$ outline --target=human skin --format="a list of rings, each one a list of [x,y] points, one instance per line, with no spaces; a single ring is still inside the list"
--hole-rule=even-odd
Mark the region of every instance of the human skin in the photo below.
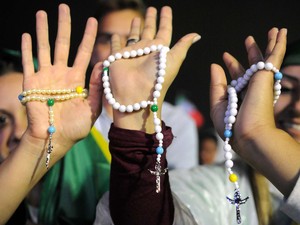
[[[300,142],[300,65],[291,65],[285,67],[281,70],[284,74],[281,84],[282,84],[282,90],[281,95],[277,102],[275,106],[275,119],[277,127],[284,130],[292,136],[296,141]]]
[[[0,163],[6,159],[11,151],[15,149],[19,143],[22,136],[26,129],[27,125],[26,109],[20,103],[17,97],[22,91],[23,74],[18,72],[10,72],[9,74],[5,74],[0,77],[0,133]]]
[[[299,144],[287,133],[276,127],[274,116],[273,99],[273,73],[263,70],[256,73],[250,80],[238,113],[234,127],[232,142],[233,149],[251,165],[264,175],[265,175],[287,198],[293,189],[299,176],[300,155]],[[272,63],[275,67],[280,68],[285,52],[286,46],[286,39],[287,29],[278,30],[277,28],[272,28],[268,34],[268,43],[265,55],[262,54],[253,37],[249,36],[245,41],[245,45],[248,54],[249,66],[261,60]],[[224,70],[217,64],[211,65],[211,116],[218,133],[223,137],[224,127],[223,119],[227,105],[226,92],[227,82]],[[226,52],[223,57],[225,63],[233,79],[245,73],[245,71],[242,65],[232,56]]]

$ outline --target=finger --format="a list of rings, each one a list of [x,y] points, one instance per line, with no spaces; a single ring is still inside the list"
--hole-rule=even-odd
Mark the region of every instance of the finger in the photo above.
[[[100,111],[102,107],[102,98],[103,90],[102,92],[103,87],[101,83],[102,66],[102,62],[98,63],[94,66],[94,67],[91,75],[89,87],[89,93],[88,100],[90,104],[92,112],[92,118],[93,122],[97,119],[100,113]]]
[[[277,34],[276,42],[272,52],[270,54],[266,61],[273,63],[273,65],[277,67],[278,68],[280,68],[282,62],[285,54],[287,41],[287,29],[283,28],[284,29],[280,29],[280,30]]]
[[[48,23],[47,16],[46,12],[42,11],[38,11],[36,15],[36,26],[37,40],[37,44],[38,62],[39,68],[48,67],[51,65],[50,49],[48,33]]]
[[[147,10],[145,20],[145,25],[142,34],[141,39],[146,40],[151,40],[155,37],[156,29],[157,11],[154,7],[149,7]]]
[[[121,42],[120,36],[116,34],[114,34],[113,36],[112,34],[111,43],[111,52],[114,54],[120,51],[122,47]]]
[[[245,71],[243,67],[235,57],[234,57],[230,54],[226,52],[223,55],[223,60],[230,74],[232,79],[235,80],[245,73]]]
[[[172,11],[170,7],[166,6],[161,9],[159,28],[159,29],[156,36],[157,39],[163,40],[163,43],[161,43],[169,46],[171,42],[172,32]]]
[[[167,74],[174,74],[174,77],[170,78],[172,82],[175,77],[180,67],[187,54],[187,52],[193,43],[197,42],[202,37],[198,34],[196,33],[192,33],[187,35],[186,35],[183,37],[176,43],[168,54],[168,58],[170,58],[172,59],[173,69],[176,71],[174,73],[172,72]]]
[[[216,64],[212,64],[211,67],[211,71],[210,92],[210,115],[214,123],[217,130],[221,133],[223,128],[224,123],[223,119],[225,114],[227,99],[227,82],[225,73],[221,66],[220,66]]]
[[[277,40],[278,28],[272,28],[268,33],[268,43],[265,54],[265,58],[269,58],[268,57],[271,53],[272,52]]]
[[[95,41],[97,30],[97,20],[94,18],[89,18],[87,22],[82,41],[81,42],[78,48],[77,54],[74,63],[74,67],[75,67],[82,72],[85,73],[89,63]]]
[[[201,38],[202,37],[198,34],[196,33],[193,33],[186,35],[179,40],[172,48],[169,54],[173,55],[172,56],[176,57],[176,63],[180,64],[179,67],[185,58],[188,51],[192,44],[200,40]]]
[[[54,64],[60,63],[66,65],[67,65],[69,52],[70,44],[71,24],[70,10],[68,6],[65,4],[61,4],[59,7],[58,29],[55,45],[54,60]]]
[[[31,37],[28,33],[24,33],[22,36],[21,46],[22,56],[22,63],[23,67],[24,79],[25,79],[30,76],[34,75],[34,66],[32,52],[32,42]]]
[[[126,44],[126,46],[129,46],[134,44],[140,40],[140,35],[141,23],[141,19],[139,18],[135,18],[132,20],[131,27],[128,40]]]
[[[245,43],[246,48],[248,55],[248,60],[250,67],[252,64],[256,64],[256,63],[263,60],[264,59],[260,49],[259,48],[257,44],[252,36],[250,36],[246,38]]]

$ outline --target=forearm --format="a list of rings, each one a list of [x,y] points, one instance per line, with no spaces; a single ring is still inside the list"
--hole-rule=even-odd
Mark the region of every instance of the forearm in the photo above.
[[[248,138],[242,139],[237,143],[237,149],[243,149],[238,151],[239,154],[255,168],[268,178],[286,197],[288,197],[296,183],[299,176],[300,168],[300,146],[293,138],[283,131],[275,128],[262,128],[252,133],[252,136]]]
[[[0,225],[6,222],[10,217],[21,202],[32,188],[44,175],[47,171],[45,164],[46,153],[45,148],[45,141],[35,139],[29,136],[25,133],[20,144],[19,145],[0,166],[0,185],[1,189],[0,196],[1,201],[0,208],[1,215],[0,216]],[[55,164],[62,156],[55,154],[55,150],[59,148],[65,148],[56,145],[51,160],[51,165]]]
[[[113,221],[116,225],[120,224],[124,225],[129,224],[131,225],[136,224],[172,224],[174,215],[174,209],[171,191],[169,182],[168,173],[160,176],[161,188],[160,192],[156,194],[156,176],[151,174],[148,170],[154,170],[156,158],[155,149],[157,145],[155,134],[147,134],[141,131],[121,129],[112,125],[109,135],[110,141],[110,149],[112,157],[110,184],[110,210]],[[170,144],[173,138],[170,128],[163,126],[164,142],[164,149]],[[167,164],[164,153],[161,159],[161,164],[162,168],[166,168]]]

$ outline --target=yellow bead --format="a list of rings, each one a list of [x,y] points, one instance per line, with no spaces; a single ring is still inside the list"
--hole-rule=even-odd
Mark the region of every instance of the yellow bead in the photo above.
[[[230,181],[234,183],[235,182],[238,180],[238,176],[237,175],[233,173],[234,174],[230,174],[229,179]]]
[[[81,86],[77,86],[79,87],[76,87],[76,92],[79,94],[83,92],[83,88]]]

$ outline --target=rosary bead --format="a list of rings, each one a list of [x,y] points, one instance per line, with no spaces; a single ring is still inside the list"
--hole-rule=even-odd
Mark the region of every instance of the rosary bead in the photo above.
[[[226,160],[231,160],[233,156],[232,157],[232,153],[230,151],[226,151],[228,152],[225,152],[224,156]]]
[[[113,107],[116,111],[117,110],[120,108],[120,104],[117,102],[116,101],[113,105]]]
[[[125,112],[126,110],[126,106],[124,105],[120,105],[119,110],[121,112]]]
[[[160,96],[160,91],[157,91],[157,90],[153,92],[153,97],[155,98],[159,98]]]
[[[138,49],[137,51],[137,55],[140,56],[142,56],[144,54],[144,50],[142,49]]]
[[[164,136],[161,132],[160,132],[156,134],[156,139],[158,140],[162,140]]]
[[[233,183],[238,181],[238,176],[235,174],[233,173],[229,175],[229,180]]]
[[[116,102],[115,98],[112,98],[108,100],[109,104],[112,105]]]
[[[155,90],[159,91],[162,90],[162,85],[159,83],[155,85]]]
[[[163,154],[164,150],[162,147],[157,147],[156,149],[156,153],[160,155]]]
[[[161,84],[164,83],[164,77],[161,77],[161,76],[157,78],[157,83]]]
[[[273,64],[269,62],[265,63],[265,69],[269,71],[271,71],[273,67]]]
[[[54,126],[50,126],[48,129],[48,131],[50,134],[55,133],[56,129]]]
[[[115,55],[115,59],[121,59],[122,58],[122,54],[120,53],[116,53]]]
[[[225,162],[225,166],[228,168],[232,168],[234,164],[232,160],[226,160]]]
[[[165,69],[161,69],[158,71],[158,75],[161,76],[165,76],[166,72],[165,73]]]
[[[157,50],[157,46],[155,45],[151,45],[150,48],[152,52],[158,51]]]
[[[133,50],[130,52],[130,57],[134,58],[135,57],[137,56],[137,51]]]
[[[111,63],[115,61],[115,56],[111,55],[108,57],[108,61]]]
[[[260,70],[264,69],[265,65],[265,63],[261,61],[257,63],[257,68]]]
[[[127,105],[126,107],[126,111],[130,113],[131,112],[133,112],[133,106],[131,105]]]
[[[232,131],[228,130],[225,130],[224,133],[225,138],[230,138],[232,135]]]
[[[142,109],[143,108],[146,108],[148,105],[147,101],[141,101],[140,105]]]
[[[83,88],[81,86],[77,86],[79,87],[76,87],[76,92],[79,94],[83,92]]]
[[[123,54],[123,58],[128,59],[130,57],[130,53],[127,51],[126,50]]]
[[[144,51],[144,54],[149,54],[151,51],[149,47],[145,47],[143,51]]]
[[[48,99],[47,104],[49,106],[53,106],[54,104],[54,99]]]
[[[136,111],[140,110],[141,107],[139,103],[135,103],[133,106],[133,109]]]
[[[283,78],[283,74],[280,72],[276,72],[274,76],[275,80],[281,80]]]
[[[158,106],[154,104],[151,106],[151,111],[153,112],[157,112],[158,110]]]

